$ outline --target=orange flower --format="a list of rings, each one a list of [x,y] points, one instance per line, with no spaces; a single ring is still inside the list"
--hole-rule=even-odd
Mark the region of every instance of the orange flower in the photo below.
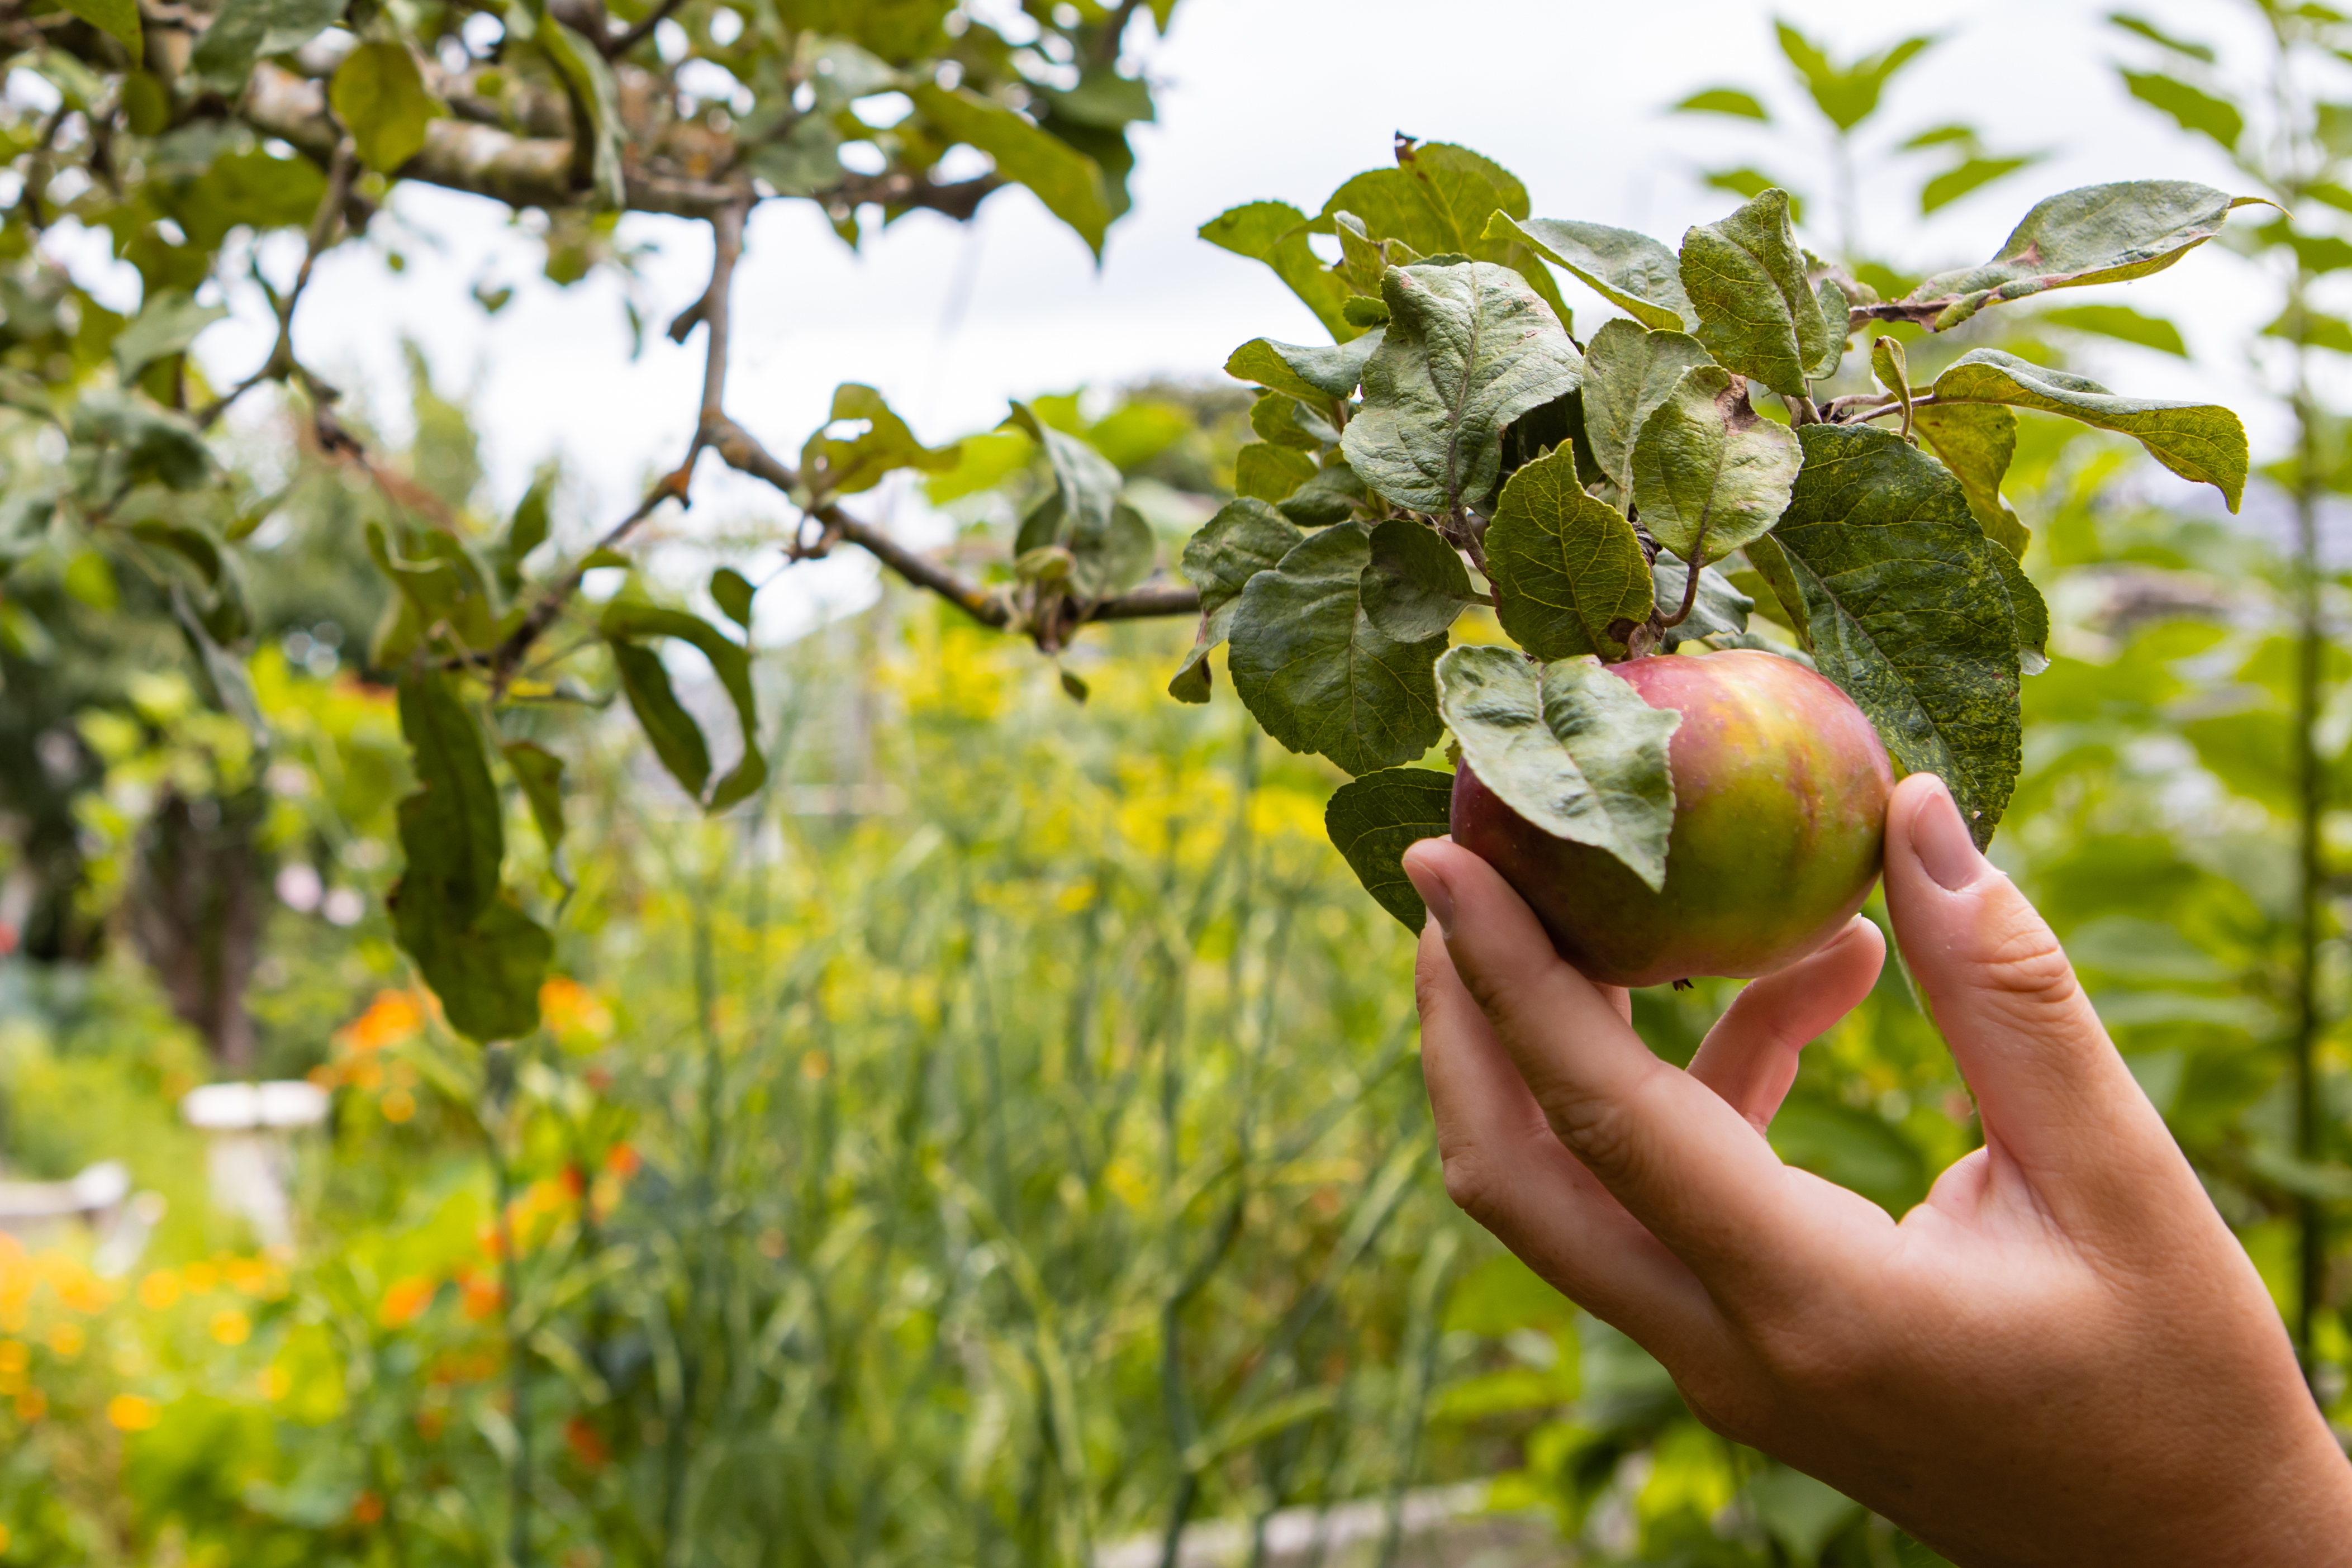
[[[540,991],[540,1005],[545,1027],[557,1034],[581,1033],[602,1038],[610,1036],[614,1023],[609,1008],[590,991],[571,978],[559,976],[544,982]]]
[[[379,1320],[386,1328],[397,1328],[414,1321],[427,1309],[437,1290],[437,1281],[422,1276],[406,1278],[394,1282],[385,1292],[379,1309]]]
[[[602,1437],[584,1417],[575,1415],[567,1423],[565,1430],[566,1440],[575,1457],[583,1467],[592,1470],[601,1469],[609,1460],[609,1452]]]
[[[134,1395],[120,1394],[110,1399],[105,1411],[109,1423],[126,1434],[150,1430],[160,1421],[160,1410],[152,1401]]]
[[[349,1049],[362,1052],[373,1051],[412,1037],[423,1027],[424,1010],[412,991],[381,990],[366,1010],[336,1036]]]
[[[486,1321],[497,1316],[504,1299],[501,1286],[496,1279],[483,1274],[468,1273],[461,1278],[462,1310],[468,1319],[478,1321]]]
[[[362,1525],[373,1524],[381,1520],[384,1512],[383,1500],[373,1490],[362,1490],[353,1501],[350,1516],[352,1522]]]
[[[39,1420],[46,1413],[48,1402],[46,1394],[37,1388],[28,1388],[17,1394],[14,1401],[15,1413],[19,1420],[28,1424]]]
[[[610,1150],[604,1159],[605,1171],[624,1180],[633,1177],[642,1167],[642,1159],[628,1143],[617,1143]]]

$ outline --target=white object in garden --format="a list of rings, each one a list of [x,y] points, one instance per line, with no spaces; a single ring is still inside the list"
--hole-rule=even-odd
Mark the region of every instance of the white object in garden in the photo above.
[[[247,1218],[264,1245],[281,1246],[292,1240],[291,1194],[295,1156],[293,1133],[324,1121],[329,1096],[316,1085],[299,1079],[209,1084],[189,1092],[180,1103],[184,1121],[207,1136],[207,1182],[215,1208]]]

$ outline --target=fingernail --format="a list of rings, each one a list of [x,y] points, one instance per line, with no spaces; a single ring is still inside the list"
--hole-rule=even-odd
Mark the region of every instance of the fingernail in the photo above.
[[[1435,921],[1443,935],[1450,939],[1454,914],[1454,900],[1450,890],[1441,875],[1408,858],[1403,864],[1404,870],[1427,908],[1430,917]]]
[[[1985,863],[1947,786],[1938,779],[1936,801],[1914,813],[1911,832],[1911,847],[1925,869],[1937,883],[1948,890],[1957,891],[1975,881]]]

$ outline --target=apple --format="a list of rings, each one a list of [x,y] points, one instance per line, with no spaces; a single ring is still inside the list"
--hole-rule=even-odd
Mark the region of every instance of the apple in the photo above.
[[[1756,977],[1781,969],[1817,950],[1845,926],[1878,879],[1893,771],[1873,724],[1835,684],[1790,659],[1753,649],[1644,657],[1607,667],[1654,707],[1683,715],[1668,748],[1676,804],[1663,890],[1654,890],[1607,850],[1566,840],[1518,816],[1463,764],[1457,770],[1449,809],[1453,839],[1492,864],[1531,906],[1563,957],[1594,982],[1633,987],[1709,975]]]

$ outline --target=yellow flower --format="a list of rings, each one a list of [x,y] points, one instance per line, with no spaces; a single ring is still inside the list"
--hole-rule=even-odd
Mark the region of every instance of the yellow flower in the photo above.
[[[139,1288],[139,1299],[142,1306],[153,1310],[164,1310],[176,1304],[181,1296],[183,1288],[180,1277],[171,1269],[159,1269],[149,1272],[143,1279]]]
[[[417,1109],[416,1101],[413,1094],[405,1089],[395,1089],[383,1098],[380,1108],[386,1121],[395,1123],[404,1123],[413,1118]]]
[[[12,1339],[0,1342],[0,1372],[13,1374],[21,1373],[28,1368],[30,1360],[29,1348],[20,1342]]]
[[[160,1412],[154,1402],[135,1395],[121,1394],[110,1400],[106,1411],[108,1421],[118,1429],[127,1433],[145,1431],[156,1426],[160,1418]]]
[[[59,1357],[69,1361],[78,1358],[87,1344],[87,1333],[78,1323],[65,1322],[57,1325],[51,1331],[47,1342],[50,1349]]]
[[[47,1396],[39,1388],[25,1389],[15,1396],[14,1410],[20,1421],[28,1423],[39,1420],[46,1412],[47,1405]]]
[[[247,1342],[251,1332],[251,1321],[243,1311],[229,1308],[217,1313],[210,1321],[210,1337],[224,1346],[237,1346]]]

